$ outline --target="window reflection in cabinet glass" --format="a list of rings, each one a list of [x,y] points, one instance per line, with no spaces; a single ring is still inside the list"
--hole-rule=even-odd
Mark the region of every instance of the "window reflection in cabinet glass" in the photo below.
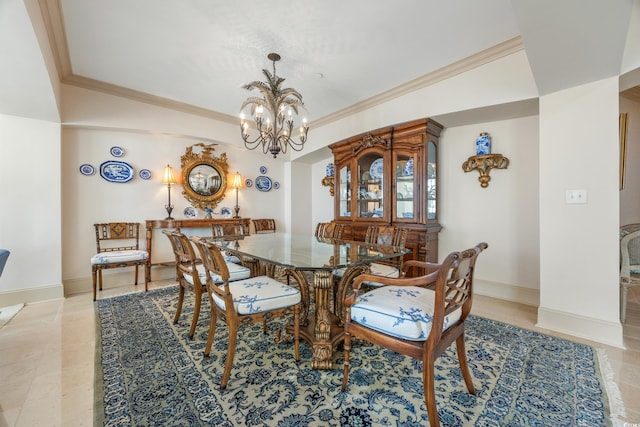
[[[351,175],[349,166],[344,166],[346,167],[341,168],[339,174],[340,181],[339,185],[340,191],[340,215],[345,216],[350,216],[351,214],[350,210],[351,202]]]
[[[436,207],[437,187],[437,172],[436,168],[437,148],[434,141],[429,141],[427,148],[427,219],[436,219],[437,217]]]
[[[371,218],[378,218],[383,217],[384,208],[383,199],[384,165],[382,155],[377,153],[369,153],[359,158],[357,165],[358,181],[357,206],[357,213],[358,217]]]
[[[401,218],[410,219],[414,219],[414,191],[413,187],[414,179],[414,158],[407,155],[399,154],[396,158],[396,218],[401,219]]]

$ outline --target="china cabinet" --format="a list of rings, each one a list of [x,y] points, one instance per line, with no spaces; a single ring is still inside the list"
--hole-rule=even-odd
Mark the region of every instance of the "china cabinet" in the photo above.
[[[438,233],[441,229],[438,219],[437,152],[442,125],[430,119],[422,119],[364,133],[330,145],[334,158],[335,169],[334,188],[334,222],[346,225],[343,237],[363,241],[368,225],[391,225],[410,229],[406,246],[412,250],[410,258],[437,262],[437,251]]]

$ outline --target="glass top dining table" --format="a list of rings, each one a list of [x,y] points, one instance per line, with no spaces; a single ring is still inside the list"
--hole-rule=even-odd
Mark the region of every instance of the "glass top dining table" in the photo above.
[[[343,324],[344,317],[343,300],[353,279],[360,274],[369,272],[371,263],[404,255],[411,252],[407,248],[394,246],[373,244],[358,241],[341,240],[286,233],[271,233],[242,236],[226,236],[210,238],[221,249],[240,258],[243,264],[251,268],[254,275],[264,272],[276,278],[279,272],[289,282],[292,278],[298,283],[301,294],[302,306],[300,313],[300,336],[311,345],[313,354],[311,364],[313,369],[333,369],[333,354],[336,347],[343,339]],[[281,338],[280,331],[275,338],[277,342],[289,340],[291,336]],[[343,269],[343,275],[334,275],[335,269]],[[305,272],[313,273],[311,284]],[[289,324],[287,331],[292,330]],[[314,297],[312,301],[311,290]]]

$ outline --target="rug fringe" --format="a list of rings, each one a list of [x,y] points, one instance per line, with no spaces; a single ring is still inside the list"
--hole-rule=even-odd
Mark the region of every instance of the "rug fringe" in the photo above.
[[[596,350],[600,371],[604,382],[605,390],[607,394],[610,410],[610,415],[612,423],[614,427],[623,426],[626,424],[621,418],[626,418],[626,411],[622,397],[618,386],[615,380],[615,373],[611,366],[606,350],[606,349],[598,347]]]

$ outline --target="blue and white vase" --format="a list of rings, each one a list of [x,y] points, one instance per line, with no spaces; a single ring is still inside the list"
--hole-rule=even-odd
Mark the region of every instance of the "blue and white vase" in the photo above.
[[[329,163],[326,167],[326,176],[329,177],[333,177],[335,173],[334,166],[334,164],[333,163]]]
[[[489,134],[483,131],[476,139],[476,155],[483,155],[491,153],[491,138]]]

